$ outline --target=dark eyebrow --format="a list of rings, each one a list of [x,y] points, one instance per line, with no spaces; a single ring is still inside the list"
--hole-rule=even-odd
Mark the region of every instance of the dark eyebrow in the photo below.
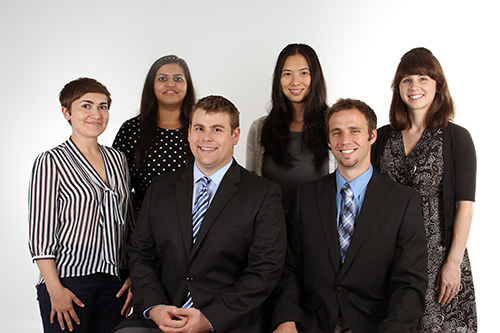
[[[176,74],[174,74],[171,76],[177,77],[184,77],[184,74],[180,73]],[[156,75],[158,76],[170,76],[169,74],[160,73],[158,74]]]
[[[298,71],[300,72],[305,70],[309,71],[311,70],[307,67],[302,67],[304,68],[300,68]],[[292,70],[287,68],[283,68],[281,72],[283,73],[284,72],[291,72]]]

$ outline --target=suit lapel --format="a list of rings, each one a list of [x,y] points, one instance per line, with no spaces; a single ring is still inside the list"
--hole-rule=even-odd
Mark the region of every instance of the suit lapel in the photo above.
[[[192,247],[193,232],[192,227],[192,217],[193,173],[193,167],[191,166],[186,169],[175,186],[175,198],[177,198],[177,212],[179,219],[178,221],[180,225],[181,235],[187,256],[189,257]]]
[[[331,261],[336,272],[339,272],[340,268],[340,258],[338,237],[336,221],[337,212],[335,195],[336,191],[336,186],[335,173],[333,173],[318,182],[317,193],[317,204],[324,235],[328,247]]]
[[[237,183],[240,181],[240,167],[234,160],[231,166],[226,173],[221,182],[214,197],[211,202],[209,207],[205,214],[204,218],[197,236],[197,240],[193,247],[190,258],[192,259],[195,254],[198,250],[203,242],[207,234],[223,208],[224,208],[233,195],[238,191]]]
[[[354,232],[343,267],[343,275],[348,269],[351,264],[354,260],[367,235],[373,224],[376,220],[380,210],[387,196],[387,194],[390,188],[382,180],[381,175],[374,170],[373,176],[368,185],[364,200],[360,212],[359,216],[356,222]]]

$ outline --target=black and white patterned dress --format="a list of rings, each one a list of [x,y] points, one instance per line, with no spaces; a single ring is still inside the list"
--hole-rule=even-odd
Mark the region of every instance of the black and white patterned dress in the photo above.
[[[143,168],[137,168],[135,158],[135,150],[140,134],[140,122],[139,115],[126,121],[119,130],[113,143],[113,147],[121,151],[125,154],[128,163],[133,193],[133,207],[135,211],[140,210],[145,193],[153,178],[167,172],[172,172],[182,168],[186,165],[187,156],[190,148],[186,136],[183,134],[181,129],[170,130],[157,127],[154,139],[145,156],[146,164]]]
[[[380,160],[380,172],[401,184],[408,186],[421,194],[424,223],[425,223],[428,252],[428,270],[429,284],[425,300],[425,312],[418,328],[418,332],[477,332],[477,319],[474,288],[468,255],[466,249],[461,267],[461,282],[459,294],[448,304],[442,305],[437,302],[439,291],[435,291],[437,279],[446,259],[449,249],[444,240],[443,195],[443,130],[426,130],[411,153],[406,157],[402,135],[401,131],[392,130]]]

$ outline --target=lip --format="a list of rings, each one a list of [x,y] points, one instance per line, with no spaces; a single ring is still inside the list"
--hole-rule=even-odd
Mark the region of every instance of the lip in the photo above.
[[[348,156],[354,153],[359,149],[357,148],[351,148],[347,149],[348,148],[344,149],[339,149],[339,152],[343,155]]]
[[[217,150],[217,147],[210,147],[198,146],[198,149],[202,151],[202,152],[209,153],[213,152]]]
[[[92,126],[100,126],[103,124],[100,122],[85,122],[89,125]]]
[[[168,89],[170,90],[166,90],[163,94],[168,95],[173,95],[177,93],[175,90],[174,90]]]
[[[407,96],[412,100],[418,100],[424,97],[424,94],[415,94]]]
[[[303,88],[301,89],[289,89],[289,90],[291,94],[296,96],[301,94],[304,90]]]

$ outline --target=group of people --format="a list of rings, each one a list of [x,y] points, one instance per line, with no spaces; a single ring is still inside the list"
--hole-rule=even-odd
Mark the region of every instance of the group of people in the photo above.
[[[41,274],[37,290],[44,331],[144,333],[169,332],[477,332],[477,320],[473,281],[466,248],[475,197],[476,156],[469,131],[453,123],[454,107],[443,71],[436,57],[426,48],[413,48],[402,57],[392,84],[393,97],[390,109],[390,124],[377,129],[377,118],[373,110],[360,100],[345,98],[328,107],[325,81],[317,53],[306,44],[289,44],[279,54],[274,71],[269,114],[252,122],[247,139],[246,169],[233,159],[234,147],[241,137],[238,108],[223,96],[208,96],[196,101],[192,77],[185,61],[173,55],[162,57],[151,66],[144,84],[139,115],[123,123],[111,147],[100,145],[97,138],[107,127],[111,97],[106,87],[94,79],[81,78],[68,83],[59,94],[63,115],[73,129],[68,141],[36,157],[29,190],[29,248]]]

